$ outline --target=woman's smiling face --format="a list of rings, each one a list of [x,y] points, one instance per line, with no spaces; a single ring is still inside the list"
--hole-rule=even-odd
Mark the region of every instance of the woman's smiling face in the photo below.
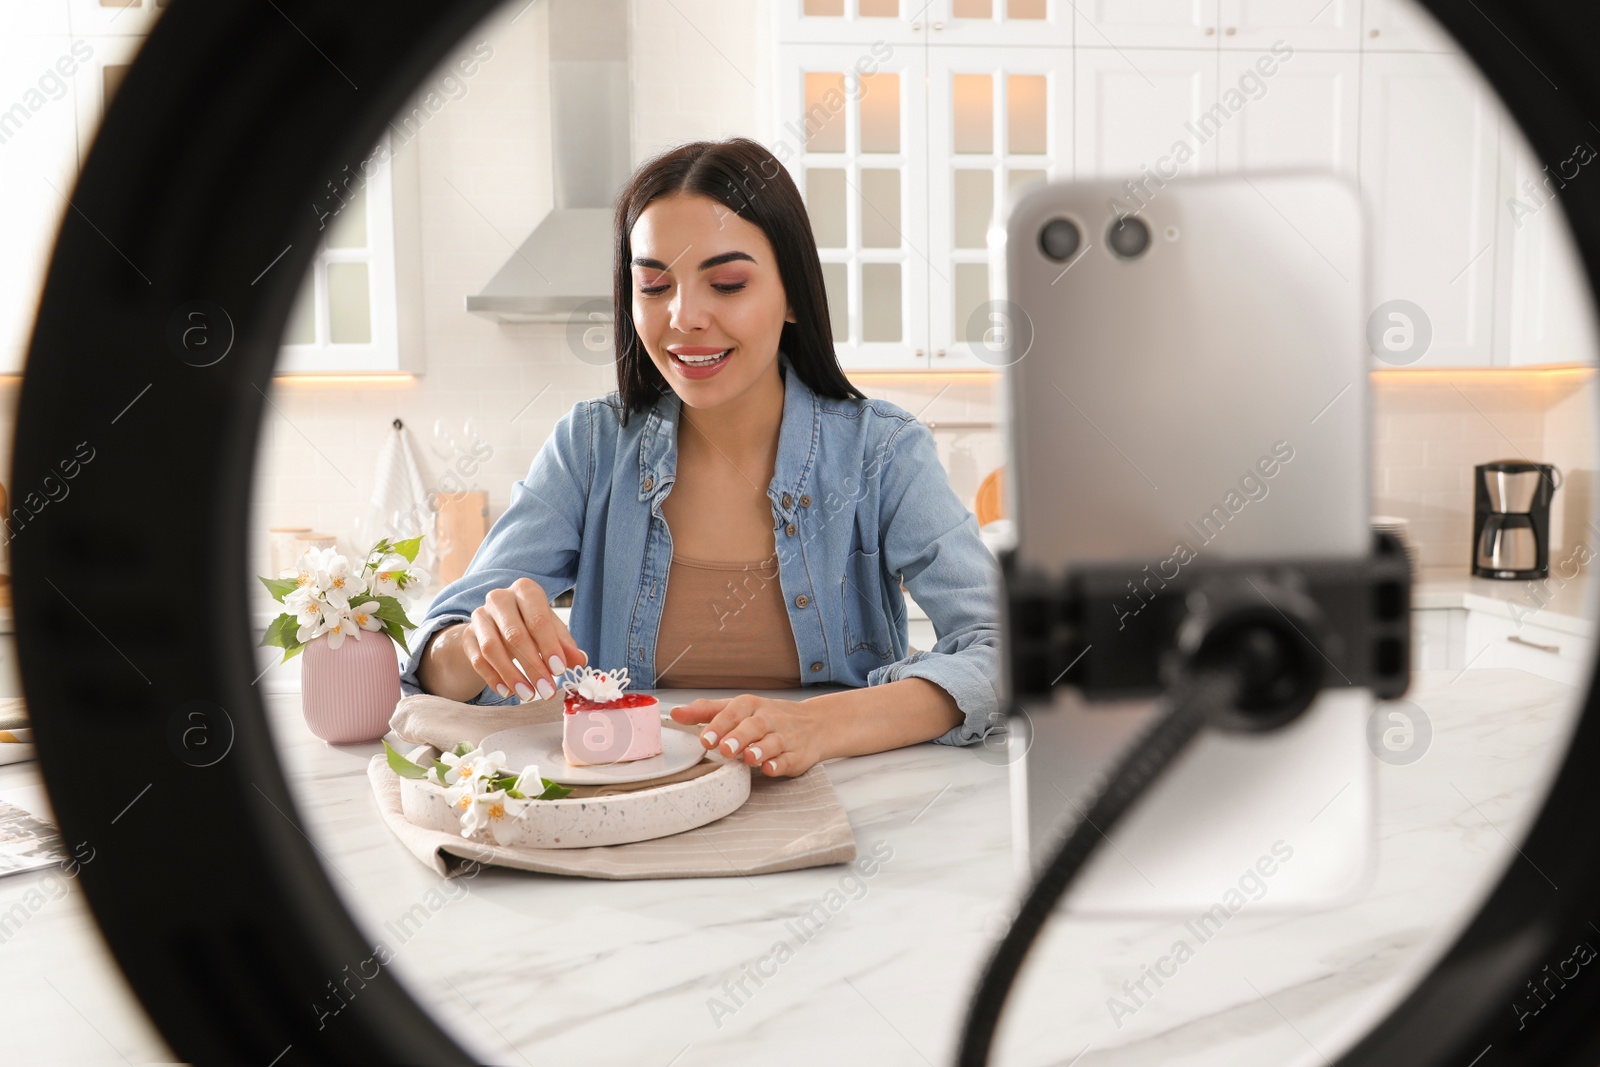
[[[630,232],[633,327],[661,375],[686,405],[710,409],[735,398],[773,369],[783,322],[793,320],[771,246],[762,230],[713,198],[699,195],[676,195],[652,201],[639,216]]]

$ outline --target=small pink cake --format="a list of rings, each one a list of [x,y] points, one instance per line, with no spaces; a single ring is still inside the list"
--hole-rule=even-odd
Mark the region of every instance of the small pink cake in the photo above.
[[[622,692],[629,682],[626,668],[606,672],[596,671],[585,665],[572,669],[577,681],[564,682],[563,754],[569,765],[580,766],[628,762],[659,755],[663,752],[659,702],[648,694]]]

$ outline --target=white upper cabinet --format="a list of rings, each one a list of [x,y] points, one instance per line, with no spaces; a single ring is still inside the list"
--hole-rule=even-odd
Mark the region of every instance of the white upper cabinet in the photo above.
[[[927,369],[928,247],[927,230],[925,48],[884,49],[865,72],[846,63],[838,46],[788,45],[780,46],[779,127],[800,131],[799,151],[782,160],[805,200],[822,264],[834,344],[842,364],[849,369]]]
[[[864,48],[872,42],[881,41],[891,44],[921,44],[926,35],[930,17],[928,0],[776,0],[778,36],[780,42],[797,43],[844,44]]]
[[[1281,39],[1296,50],[1358,50],[1361,45],[1361,0],[1220,0],[1219,43],[1223,49],[1245,49],[1265,51]]]
[[[1115,48],[1185,48],[1216,47],[1219,30],[1219,0],[1072,0],[1077,14],[1076,43],[1080,46]]]
[[[993,367],[1001,361],[1006,323],[1004,311],[991,303],[987,233],[1009,189],[1035,182],[1069,175],[1072,146],[1072,53],[1065,49],[1015,48],[970,51],[931,48],[928,75],[929,289],[931,368],[937,370]]]
[[[1077,50],[1074,135],[1078,179],[1125,177],[1153,191],[1164,178],[1212,173],[1216,170],[1216,133],[1220,120],[1212,109],[1217,103],[1217,58],[1214,52],[1189,50],[1081,48]]]
[[[1600,163],[1593,146],[1600,137],[1573,145],[1568,154],[1543,167],[1519,132],[1509,121],[1501,129],[1502,193],[1498,215],[1498,242],[1509,247],[1509,297],[1496,308],[1508,318],[1501,337],[1498,362],[1516,365],[1597,362],[1597,343],[1592,301],[1585,273],[1557,195],[1563,184],[1583,176],[1583,169]]]
[[[1363,0],[1363,49],[1371,51],[1459,52],[1459,46],[1415,0]]]
[[[1499,115],[1495,99],[1460,57],[1441,54],[1366,54],[1363,65],[1360,174],[1370,211],[1373,308],[1401,299],[1421,310],[1422,321],[1391,320],[1401,327],[1402,346],[1373,366],[1478,366],[1494,363],[1495,218],[1499,145]],[[1404,346],[1426,343],[1420,359],[1407,352]]]
[[[1072,39],[1072,0],[931,0],[927,7],[930,46],[953,45],[1012,45],[1034,47],[1049,43],[1070,46]]]
[[[1223,104],[1236,104],[1217,134],[1219,169],[1224,172],[1295,168],[1314,168],[1334,171],[1354,181],[1358,178],[1358,124],[1361,56],[1352,53],[1295,51],[1284,54],[1225,51],[1221,57],[1219,83]]]

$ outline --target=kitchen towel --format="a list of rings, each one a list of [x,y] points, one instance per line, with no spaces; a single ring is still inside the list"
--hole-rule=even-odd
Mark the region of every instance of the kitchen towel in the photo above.
[[[434,520],[418,458],[401,420],[395,418],[391,430],[387,435],[378,461],[373,492],[366,518],[365,529],[368,544],[382,536],[397,540],[434,533]],[[433,547],[430,536],[424,543],[417,563],[430,571],[434,568]]]
[[[856,845],[846,814],[821,764],[794,778],[771,778],[752,770],[751,796],[738,810],[706,826],[665,837],[625,844],[574,849],[513,849],[420,827],[406,820],[401,809],[401,781],[380,754],[369,761],[368,776],[385,823],[407,849],[442,876],[460,874],[465,861],[554,874],[618,880],[656,878],[745,876],[848,862],[856,857]],[[442,751],[463,740],[475,745],[492,731],[554,720],[562,713],[561,695],[520,705],[479,707],[424,694],[402,699],[390,723],[396,734],[408,742]],[[573,798],[655,788],[712,772],[723,764],[708,758],[692,768],[660,779],[628,785],[574,787]],[[426,749],[410,754],[414,760],[431,756]]]

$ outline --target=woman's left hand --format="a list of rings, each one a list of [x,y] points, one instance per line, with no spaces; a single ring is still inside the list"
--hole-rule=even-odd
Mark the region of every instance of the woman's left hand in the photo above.
[[[823,759],[822,721],[816,709],[803,702],[768,698],[749,693],[730,698],[697,700],[673,709],[670,714],[676,723],[708,723],[700,738],[707,750],[715,747],[719,753],[759,767],[767,776],[798,776]]]

